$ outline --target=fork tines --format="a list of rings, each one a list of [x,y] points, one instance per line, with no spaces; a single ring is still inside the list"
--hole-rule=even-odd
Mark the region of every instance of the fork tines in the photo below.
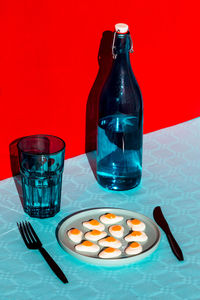
[[[18,228],[22,237],[24,241],[24,242],[29,249],[36,249],[43,245],[42,244],[39,239],[30,223],[26,221],[25,222],[21,222],[17,223]]]
[[[48,253],[42,246],[42,244],[34,230],[31,224],[27,221],[23,222],[21,222],[17,223],[18,228],[24,242],[28,249],[38,249],[50,267],[53,271],[63,283],[67,283],[68,281],[64,273],[63,272],[53,259]]]

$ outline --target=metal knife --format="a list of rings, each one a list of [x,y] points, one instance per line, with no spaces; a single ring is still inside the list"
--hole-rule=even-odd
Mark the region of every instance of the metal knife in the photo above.
[[[163,230],[165,233],[167,237],[171,248],[176,257],[181,261],[185,260],[184,259],[183,254],[178,244],[173,236],[171,232],[168,224],[163,214],[160,206],[158,206],[154,208],[153,215],[156,222]]]

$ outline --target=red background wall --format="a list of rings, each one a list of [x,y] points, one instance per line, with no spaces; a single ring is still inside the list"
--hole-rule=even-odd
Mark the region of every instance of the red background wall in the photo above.
[[[58,135],[66,141],[66,158],[85,153],[85,138],[86,106],[88,98],[98,96],[94,83],[99,69],[97,58],[103,31],[114,29],[114,24],[118,22],[128,23],[133,39],[135,52],[131,57],[133,69],[142,91],[144,100],[144,129],[145,133],[182,122],[198,116],[200,112],[199,79],[200,62],[199,57],[200,50],[199,37],[199,0],[169,0],[139,1],[128,0],[123,3],[117,0],[103,1],[88,0],[84,1],[20,0],[1,0],[0,5],[0,20],[1,36],[0,59],[0,142],[0,179],[11,176],[9,145],[12,141],[22,136],[39,133],[44,133]],[[104,79],[100,73],[98,80],[102,83]],[[105,64],[104,77],[108,71]]]

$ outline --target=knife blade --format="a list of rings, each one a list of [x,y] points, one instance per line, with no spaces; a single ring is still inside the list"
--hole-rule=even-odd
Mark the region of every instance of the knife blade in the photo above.
[[[154,219],[156,222],[162,229],[165,233],[167,237],[171,248],[176,257],[181,261],[185,260],[184,259],[183,254],[179,246],[171,232],[171,231],[167,222],[163,214],[160,206],[156,206],[158,207],[155,207],[153,213]]]

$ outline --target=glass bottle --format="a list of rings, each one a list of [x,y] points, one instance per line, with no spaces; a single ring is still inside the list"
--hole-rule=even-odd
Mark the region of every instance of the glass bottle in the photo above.
[[[127,190],[135,187],[141,182],[142,168],[142,152],[143,130],[143,107],[141,91],[136,80],[131,67],[129,53],[133,52],[132,47],[132,42],[127,24],[116,24],[113,42],[113,63],[112,68],[103,88],[100,96],[97,141],[97,179],[100,185],[111,190]]]

